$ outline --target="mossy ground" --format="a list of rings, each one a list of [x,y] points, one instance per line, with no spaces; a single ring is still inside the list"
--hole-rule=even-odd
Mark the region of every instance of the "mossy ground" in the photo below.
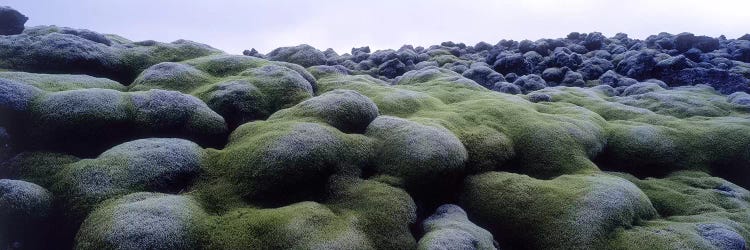
[[[750,197],[748,193],[750,166],[750,123],[748,109],[703,86],[666,89],[647,86],[616,97],[603,88],[552,87],[517,96],[493,92],[452,71],[430,67],[408,72],[391,83],[368,76],[311,68],[312,74],[300,66],[251,57],[215,55],[147,68],[128,89],[108,88],[97,80],[66,76],[80,82],[50,81],[46,75],[16,75],[14,80],[39,90],[23,97],[28,101],[39,136],[56,143],[63,143],[66,135],[55,135],[51,124],[80,133],[95,127],[102,135],[124,124],[146,130],[99,147],[101,155],[73,157],[74,151],[56,146],[56,152],[26,152],[3,164],[1,177],[28,180],[50,190],[61,208],[54,214],[79,229],[76,246],[80,249],[141,246],[166,235],[179,235],[185,242],[174,243],[174,247],[213,249],[266,248],[415,249],[424,233],[419,224],[442,204],[455,203],[467,210],[463,229],[481,236],[486,228],[502,248],[588,249],[597,248],[628,249],[718,248],[743,245],[750,236]],[[173,231],[145,231],[141,243],[105,239],[117,226],[158,210]],[[180,137],[196,141],[176,140],[192,145],[172,156],[152,154],[161,150],[140,150],[143,137]],[[549,94],[550,101],[530,102],[531,94]],[[154,127],[185,129],[176,134],[146,129]],[[227,142],[214,145],[200,141],[217,135]],[[439,52],[440,64],[461,59]],[[23,101],[1,107],[17,114]],[[177,170],[189,171],[190,182],[182,180]],[[145,223],[126,228],[136,230]]]

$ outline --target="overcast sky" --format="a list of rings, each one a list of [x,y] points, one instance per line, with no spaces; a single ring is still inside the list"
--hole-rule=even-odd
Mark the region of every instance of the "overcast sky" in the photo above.
[[[663,31],[673,33],[687,31],[697,34],[716,36],[724,34],[729,38],[735,38],[750,32],[750,0],[539,0],[534,1],[476,0],[378,0],[374,1],[342,0],[323,1],[291,0],[215,0],[207,1],[167,0],[0,0],[0,5],[9,5],[30,17],[27,26],[54,25],[88,29],[104,33],[114,33],[133,40],[155,40],[168,42],[182,38],[201,42],[234,54],[239,54],[245,49],[255,48],[264,54],[277,47],[306,43],[323,50],[330,47],[341,53],[349,52],[352,47],[368,45],[373,49],[399,48],[402,44],[425,45],[438,44],[443,41],[463,42],[470,46],[482,40],[493,44],[502,39],[516,40],[563,37],[573,31],[585,32],[598,31],[609,37],[623,31],[633,38],[642,38]]]

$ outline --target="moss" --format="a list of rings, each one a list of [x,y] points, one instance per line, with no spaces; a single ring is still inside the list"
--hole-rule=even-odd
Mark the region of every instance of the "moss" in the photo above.
[[[185,64],[191,65],[198,69],[215,77],[225,77],[237,75],[246,70],[252,68],[257,68],[268,64],[271,62],[258,58],[245,56],[227,55],[211,55],[213,56],[202,57],[189,60],[182,62]]]
[[[491,92],[460,76],[443,72],[435,68],[426,68],[421,71],[413,71],[404,75],[396,86],[388,86],[365,77],[330,74],[318,80],[322,92],[338,89],[352,89],[369,97],[376,103],[381,114],[411,118],[430,122],[445,127],[456,135],[466,147],[476,154],[487,154],[479,151],[487,141],[477,139],[480,133],[493,133],[492,137],[500,148],[493,163],[478,158],[467,165],[467,169],[488,169],[501,166],[505,169],[513,169],[536,176],[548,178],[564,173],[585,172],[596,171],[596,167],[590,160],[601,151],[605,142],[605,120],[593,112],[564,103],[553,103],[534,105],[520,98],[514,96]],[[502,139],[503,135],[507,138],[507,143]],[[485,165],[478,167],[474,164]]]
[[[331,195],[320,202],[300,202],[276,208],[262,208],[242,207],[231,210],[219,216],[212,217],[209,221],[213,233],[207,236],[210,249],[267,248],[297,248],[348,249],[413,249],[416,245],[414,238],[410,234],[408,226],[415,218],[415,207],[408,195],[403,191],[378,182],[352,179],[347,177],[342,179],[335,178],[327,188]]]
[[[84,159],[68,165],[55,177],[56,181],[52,188],[56,194],[63,199],[63,205],[71,221],[80,220],[92,209],[104,200],[137,191],[148,191],[177,193],[189,187],[200,172],[204,156],[203,149],[196,144],[186,140],[174,139],[153,138],[137,140],[121,144],[106,151],[94,159]]]
[[[635,227],[615,232],[609,245],[611,249],[629,249],[652,248],[657,249],[678,248],[701,249],[742,249],[747,247],[746,239],[750,238],[750,220],[747,216],[750,199],[750,192],[740,187],[719,178],[713,177],[701,172],[682,171],[674,173],[663,179],[649,178],[641,180],[627,174],[617,174],[632,181],[649,197],[662,218],[647,222]]]
[[[153,193],[134,193],[118,199],[109,200],[90,214],[82,226],[76,237],[75,249],[202,249],[201,237],[207,232],[202,224],[205,219],[206,215],[195,201],[188,196],[182,196]]]
[[[204,145],[221,146],[228,131],[224,119],[195,97],[171,91],[155,90],[144,92],[125,93],[114,90],[93,88],[43,93],[32,97],[28,106],[29,111],[21,114],[13,114],[14,126],[8,128],[11,135],[21,135],[13,139],[19,150],[49,150],[69,153],[80,156],[93,156],[114,145],[132,139],[151,135],[180,137],[194,140]],[[75,140],[75,144],[67,143]]]
[[[443,181],[449,183],[464,173],[464,163],[467,158],[466,150],[458,139],[449,131],[443,128],[428,126],[395,117],[380,116],[371,123],[364,135],[378,139],[377,154],[374,164],[375,172],[382,174],[403,178],[408,188],[435,188],[431,186]]]
[[[491,172],[467,178],[463,199],[464,207],[475,222],[489,230],[497,239],[503,248],[514,247],[578,249],[600,248],[606,245],[605,237],[619,228],[628,228],[656,216],[656,212],[647,196],[632,183],[624,179],[602,174],[590,175],[565,175],[549,180],[538,180],[527,176],[502,172]]]
[[[78,161],[79,159],[73,156],[51,152],[22,152],[7,161],[0,164],[0,177],[22,180],[34,183],[46,188],[50,188],[55,181],[54,176],[68,164]]]
[[[226,119],[230,128],[234,128],[246,122],[264,119],[277,110],[290,107],[313,96],[316,88],[315,78],[303,68],[298,65],[280,62],[273,62],[253,57],[230,55],[212,55],[197,58],[178,63],[171,62],[161,63],[153,66],[143,72],[130,87],[131,91],[155,89],[174,90],[198,97]]]
[[[419,249],[465,249],[492,250],[496,249],[492,234],[469,221],[466,212],[458,206],[451,204],[446,204],[439,207],[434,214],[424,220],[422,226],[425,234],[419,241]]]
[[[41,249],[45,244],[44,242],[47,236],[53,204],[53,198],[51,193],[42,187],[32,183],[16,180],[0,179],[0,245],[7,246],[15,243],[19,243],[28,248]]]
[[[242,196],[251,199],[275,203],[298,199],[311,198],[319,194],[331,174],[342,172],[349,173],[359,173],[358,167],[370,158],[369,140],[362,135],[348,135],[328,126],[312,123],[263,121],[248,123],[238,128],[230,137],[230,141],[217,160],[216,169],[223,173],[237,185],[237,189]]]
[[[164,62],[152,66],[142,72],[128,88],[132,91],[141,91],[155,89],[177,90],[186,93],[188,93],[198,87],[210,83],[211,79],[209,75],[191,66],[182,63]]]
[[[268,120],[279,119],[291,119],[305,117],[316,117],[343,132],[352,133],[363,133],[367,127],[378,115],[378,107],[368,98],[355,91],[347,90],[334,90],[323,94],[319,96],[302,102],[292,108],[280,111],[271,116]]]
[[[99,78],[86,75],[51,74],[40,74],[21,72],[0,72],[0,78],[2,78],[25,83],[46,91],[61,91],[77,89],[92,88],[110,89],[123,91],[126,87],[118,82],[104,78]]]

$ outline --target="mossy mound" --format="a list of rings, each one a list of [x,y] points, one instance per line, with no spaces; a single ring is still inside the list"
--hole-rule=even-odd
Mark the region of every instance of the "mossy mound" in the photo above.
[[[95,155],[112,146],[138,137],[157,136],[172,136],[192,139],[204,145],[217,146],[222,144],[227,133],[227,127],[223,118],[214,112],[197,98],[174,91],[155,90],[128,93],[110,89],[90,88],[77,89],[55,92],[47,92],[27,84],[8,80],[0,80],[0,87],[7,91],[3,93],[7,98],[0,106],[0,111],[3,115],[0,126],[7,124],[9,133],[17,136],[11,137],[16,150],[51,150],[85,156]],[[71,141],[78,142],[70,145]]]
[[[111,200],[104,203],[87,217],[77,235],[75,249],[201,249],[201,239],[206,232],[202,222],[206,215],[197,203],[191,197],[154,193],[134,193],[118,199]]]
[[[488,229],[496,238],[502,247],[518,248],[591,249],[605,247],[607,236],[619,228],[628,228],[658,216],[647,195],[632,183],[624,179],[602,174],[588,175],[565,175],[549,180],[539,180],[527,176],[504,172],[490,172],[468,178],[462,198],[466,210],[479,225]]]
[[[355,91],[347,90],[334,90],[300,103],[293,108],[277,112],[270,119],[284,119],[284,117],[316,117],[343,132],[352,133],[352,132],[363,133],[367,127],[379,114],[377,105],[366,97]]]
[[[56,181],[52,188],[56,195],[63,197],[62,202],[67,215],[72,222],[82,218],[101,202],[107,199],[134,192],[141,191],[176,193],[187,189],[202,170],[202,163],[205,156],[202,148],[193,142],[181,139],[159,138],[151,138],[132,141],[118,145],[104,152],[95,159],[83,159],[65,166],[56,176]]]
[[[674,173],[663,179],[649,178],[641,180],[626,174],[618,174],[634,182],[649,197],[661,218],[648,221],[632,228],[616,231],[610,243],[607,248],[616,249],[736,249],[746,249],[749,245],[747,241],[750,237],[750,219],[747,215],[750,211],[750,194],[747,190],[719,178],[713,177],[701,172],[682,171]]]
[[[247,123],[237,129],[230,138],[230,142],[217,158],[216,167],[219,171],[224,172],[231,181],[237,185],[237,190],[243,197],[274,203],[279,202],[283,203],[296,200],[314,199],[325,185],[329,176],[335,173],[358,173],[360,168],[371,156],[371,140],[361,135],[343,133],[329,126],[316,123],[305,123],[270,120]]]
[[[229,125],[233,128],[250,121],[264,119],[277,110],[290,107],[313,96],[316,88],[315,78],[309,73],[298,65],[281,62],[273,62],[253,57],[224,55],[216,55],[194,59],[178,63],[169,62],[157,64],[143,71],[130,87],[130,91],[139,91],[153,89],[175,90],[198,97],[207,103],[209,107],[227,119]]]
[[[49,221],[52,213],[53,197],[51,193],[42,187],[32,183],[16,180],[0,179],[0,245],[4,246],[17,245],[31,249],[40,248],[44,245],[44,241],[48,235]]]
[[[129,84],[141,71],[150,66],[161,62],[180,61],[215,54],[221,54],[222,52],[207,45],[185,40],[180,40],[170,43],[162,43],[153,41],[133,42],[123,38],[113,39],[95,32],[54,26],[39,26],[26,29],[22,34],[1,37],[0,42],[0,68],[11,69],[30,72],[49,73],[84,74],[101,77],[106,77],[124,84]]]
[[[466,212],[458,206],[451,204],[446,204],[439,207],[435,213],[423,221],[423,229],[426,233],[419,241],[419,249],[427,250],[452,249],[465,249],[492,250],[496,249],[492,234],[469,221]]]
[[[38,74],[22,72],[0,72],[0,78],[25,83],[46,91],[61,91],[78,89],[93,88],[110,89],[123,91],[127,88],[118,82],[105,78],[94,77],[86,75],[53,74]]]
[[[51,152],[37,151],[32,152],[21,152],[0,165],[0,177],[22,180],[34,183],[46,188],[50,188],[55,181],[55,175],[63,169],[67,165],[76,162],[79,158],[69,155]]]
[[[407,192],[376,181],[353,179],[349,177],[334,177],[326,188],[329,195],[318,202],[305,201],[276,208],[263,208],[243,207],[231,209],[227,212],[210,220],[212,234],[207,235],[209,244],[207,248],[215,249],[262,248],[271,248],[361,249],[414,249],[417,243],[409,231],[409,224],[414,222],[416,217],[414,204]]]

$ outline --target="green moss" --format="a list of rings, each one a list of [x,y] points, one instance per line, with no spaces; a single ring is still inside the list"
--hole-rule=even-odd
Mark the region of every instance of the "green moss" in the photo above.
[[[464,172],[464,164],[467,158],[466,150],[458,139],[449,131],[441,127],[426,126],[421,124],[398,118],[386,116],[380,116],[371,123],[364,135],[378,139],[377,146],[377,157],[374,162],[375,173],[383,174],[403,178],[408,188],[423,188],[432,189],[435,184],[442,182],[451,183]]]
[[[320,190],[325,184],[328,176],[335,173],[358,173],[361,164],[371,158],[370,140],[360,135],[348,135],[328,126],[315,123],[260,121],[245,124],[234,131],[228,144],[216,161],[215,169],[232,181],[240,194],[244,197],[261,201],[282,202],[303,198],[310,198],[320,194]]]
[[[34,183],[46,188],[50,188],[55,181],[54,176],[68,164],[78,161],[79,159],[73,156],[51,152],[23,152],[10,159],[0,165],[0,175],[14,179],[22,180]]]
[[[490,250],[496,249],[492,234],[469,221],[466,212],[456,205],[450,204],[446,204],[439,207],[434,214],[424,220],[422,226],[425,234],[419,241],[419,249],[427,250],[448,249],[467,249]]]
[[[630,182],[624,179],[602,174],[590,175],[565,175],[549,180],[540,180],[522,175],[500,172],[491,172],[480,175],[469,177],[466,182],[465,191],[462,198],[464,207],[473,220],[493,233],[503,247],[526,247],[544,249],[587,249],[600,248],[607,244],[604,238],[619,228],[628,228],[656,216],[656,211],[646,195]]]
[[[319,96],[302,102],[292,108],[279,111],[269,118],[269,120],[280,119],[284,119],[289,120],[297,118],[315,117],[341,131],[351,133],[351,132],[362,133],[367,127],[378,115],[378,107],[368,98],[355,91],[347,90],[334,90],[323,94]]]
[[[611,241],[608,248],[617,249],[640,249],[644,248],[661,249],[741,249],[747,246],[746,239],[750,238],[750,220],[747,216],[750,199],[750,192],[740,187],[719,178],[713,177],[701,172],[682,171],[674,173],[663,179],[649,178],[641,180],[627,174],[617,174],[630,180],[643,190],[650,199],[662,218],[644,223],[635,227],[616,231],[611,237]]]
[[[101,202],[107,199],[138,191],[177,192],[189,187],[200,172],[204,156],[203,149],[196,144],[186,140],[176,139],[151,138],[132,141],[118,145],[106,151],[94,159],[84,159],[66,166],[55,177],[56,181],[52,188],[58,196],[64,198],[62,204],[70,220],[74,221],[82,219],[87,213]]]
[[[198,97],[209,105],[215,111],[222,115],[233,129],[243,123],[255,120],[264,119],[277,110],[290,107],[313,96],[316,88],[315,78],[304,69],[297,65],[280,62],[272,62],[254,57],[230,55],[212,55],[188,60],[180,63],[168,62],[157,64],[143,71],[130,87],[131,91],[155,89],[175,90]]]
[[[201,239],[207,232],[203,223],[206,215],[199,206],[191,197],[153,193],[134,193],[123,197],[107,201],[89,215],[82,225],[76,237],[75,249],[203,249]]]
[[[412,249],[417,245],[407,226],[415,221],[415,207],[413,202],[405,192],[381,183],[347,178],[336,178],[327,188],[330,195],[321,202],[302,202],[276,208],[260,208],[244,207],[231,210],[219,216],[212,217],[209,221],[213,233],[207,236],[210,249],[246,249],[265,248],[279,249],[302,248],[343,249]]]
[[[115,81],[104,78],[99,78],[86,75],[49,74],[40,74],[21,72],[0,72],[0,78],[3,78],[25,83],[46,91],[61,91],[78,89],[93,88],[111,89],[116,90],[123,91],[126,87]]]
[[[191,66],[182,63],[164,62],[152,66],[142,72],[128,88],[132,91],[141,91],[155,89],[176,90],[187,94],[198,87],[211,83],[212,79],[209,75]]]

